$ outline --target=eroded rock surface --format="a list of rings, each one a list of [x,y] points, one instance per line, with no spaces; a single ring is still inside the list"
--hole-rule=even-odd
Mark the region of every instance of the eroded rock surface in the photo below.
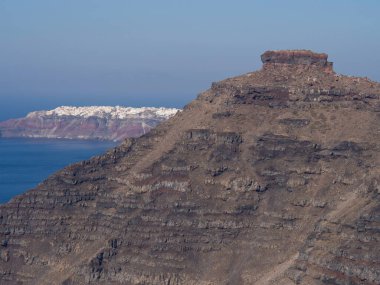
[[[0,284],[269,284],[380,284],[379,132],[380,84],[364,78],[345,77],[334,73],[326,56],[303,51],[279,51],[263,55],[264,68],[258,71],[215,83],[182,111],[139,139],[130,139],[101,156],[69,166],[50,177],[35,189],[15,198],[0,207],[1,239]]]

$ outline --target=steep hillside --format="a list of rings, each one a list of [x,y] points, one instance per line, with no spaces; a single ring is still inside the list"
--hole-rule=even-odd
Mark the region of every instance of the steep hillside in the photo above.
[[[0,284],[189,284],[258,284],[380,284],[380,207],[379,198],[380,156],[380,84],[364,78],[347,77],[335,74],[327,55],[304,51],[275,51],[262,54],[263,66],[261,70],[215,83],[182,111],[139,139],[129,139],[103,155],[68,167],[50,177],[35,189],[15,198],[0,208],[1,255],[0,268]]]

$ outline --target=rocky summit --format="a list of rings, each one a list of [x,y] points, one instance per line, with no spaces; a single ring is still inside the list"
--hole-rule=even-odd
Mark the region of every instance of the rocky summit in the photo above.
[[[69,166],[51,176],[34,189],[0,206],[1,257],[0,262],[0,284],[135,284],[169,285],[270,284],[380,284],[380,177],[380,84],[365,78],[343,76],[335,73],[326,55],[303,50],[265,52],[262,56],[263,66],[261,70],[213,83],[210,89],[202,93],[182,111],[138,139],[127,139],[119,146],[98,157]]]

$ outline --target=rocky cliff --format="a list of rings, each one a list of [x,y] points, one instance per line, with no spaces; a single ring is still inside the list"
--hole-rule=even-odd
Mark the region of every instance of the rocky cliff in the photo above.
[[[176,114],[180,110],[173,108],[162,108],[146,107],[138,108],[115,106],[117,107],[105,106],[75,107],[62,106],[55,109],[47,111],[37,111],[29,113],[26,117],[18,119],[12,119],[0,123],[0,137],[54,138],[77,139],[95,139],[120,141],[126,138],[133,137],[138,137],[148,132],[158,124]]]
[[[201,284],[205,285],[220,284],[380,284],[380,205],[379,200],[380,178],[380,84],[364,78],[349,77],[335,74],[326,55],[305,51],[276,51],[264,53],[262,70],[215,83],[181,112],[140,138],[128,140],[101,156],[69,166],[50,177],[35,189],[15,198],[0,207],[1,252],[0,271],[0,284]]]

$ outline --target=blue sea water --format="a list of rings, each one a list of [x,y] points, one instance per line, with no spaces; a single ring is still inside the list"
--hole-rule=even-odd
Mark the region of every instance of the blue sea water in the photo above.
[[[100,141],[74,140],[44,139],[12,139],[0,138],[0,203],[4,203],[13,197],[35,187],[39,183],[58,170],[69,164],[83,160],[102,153],[118,144],[114,142]]]

